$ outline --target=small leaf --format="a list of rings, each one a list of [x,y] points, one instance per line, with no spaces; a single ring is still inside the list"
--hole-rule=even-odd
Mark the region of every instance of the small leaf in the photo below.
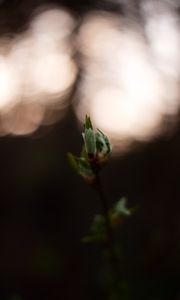
[[[112,146],[109,141],[107,137],[98,129],[98,132],[96,132],[96,139],[97,157],[98,161],[100,165],[102,165],[106,163],[108,161],[109,157],[110,154],[112,150]]]
[[[93,128],[91,120],[89,116],[87,115],[86,114],[85,120],[85,124],[84,125],[85,129],[92,129],[93,131]]]
[[[84,175],[90,176],[95,174],[94,173],[90,165],[88,160],[86,158],[82,157],[81,157],[79,158],[78,159],[78,168],[79,174]]]
[[[81,175],[88,184],[93,184],[96,177],[96,176],[93,171],[90,164],[89,165],[89,160],[83,157],[80,157],[78,160],[78,171],[79,175]]]
[[[88,156],[84,145],[83,145],[81,153],[81,157],[85,158],[87,161],[88,157]]]
[[[116,204],[114,208],[114,211],[120,215],[125,216],[130,216],[131,214],[130,208],[129,210],[126,205],[127,205],[127,199],[124,197],[120,199]]]
[[[78,171],[79,168],[78,167],[78,158],[74,155],[71,153],[67,153],[67,156],[69,164],[74,171],[78,173],[79,169]]]
[[[95,216],[92,222],[92,225],[91,225],[89,234],[82,239],[83,242],[103,242],[107,240],[107,236],[106,229],[105,220],[103,216],[99,214]]]
[[[90,128],[89,129],[85,129],[85,132],[83,138],[84,136],[85,148],[88,155],[95,155],[96,151],[96,139],[94,131]]]
[[[95,233],[102,232],[100,233],[105,232],[106,228],[105,230],[105,219],[103,215],[99,214],[97,215],[95,215],[95,216],[92,223],[91,227],[91,231]]]

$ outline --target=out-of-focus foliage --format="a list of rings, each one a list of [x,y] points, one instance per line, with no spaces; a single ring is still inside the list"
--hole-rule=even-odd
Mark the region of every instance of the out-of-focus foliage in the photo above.
[[[83,242],[106,242],[108,238],[107,235],[106,226],[106,222],[104,216],[100,214],[94,216],[94,218],[91,225],[89,235],[88,235],[83,238]],[[131,209],[127,208],[127,199],[125,198],[121,198],[108,212],[110,221],[111,223],[111,227],[114,229],[118,229],[119,227],[123,222],[125,218],[130,216],[131,214]]]

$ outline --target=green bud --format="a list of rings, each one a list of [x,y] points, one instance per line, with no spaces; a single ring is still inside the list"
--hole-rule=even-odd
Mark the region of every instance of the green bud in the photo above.
[[[83,135],[85,146],[86,151],[89,156],[95,156],[96,154],[96,137],[94,131],[90,128],[86,129],[85,127],[85,133],[84,131]]]

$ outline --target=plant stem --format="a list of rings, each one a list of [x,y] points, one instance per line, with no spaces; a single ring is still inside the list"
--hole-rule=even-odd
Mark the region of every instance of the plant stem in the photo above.
[[[114,244],[114,239],[113,232],[109,215],[108,211],[109,211],[107,200],[103,190],[99,174],[96,174],[96,189],[97,191],[102,204],[103,214],[105,219],[107,235],[108,237],[108,246],[110,255],[110,259],[113,273],[114,273],[114,275],[118,273],[118,268],[117,261],[115,253]]]

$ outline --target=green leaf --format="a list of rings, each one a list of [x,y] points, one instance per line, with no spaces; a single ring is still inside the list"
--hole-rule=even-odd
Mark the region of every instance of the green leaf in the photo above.
[[[85,124],[84,125],[85,129],[92,129],[93,131],[93,128],[91,120],[89,116],[87,115],[86,114],[85,120]]]
[[[79,174],[85,177],[92,177],[90,176],[94,177],[95,175],[89,163],[88,159],[84,158],[85,157],[81,157],[79,158],[78,159],[78,170]]]
[[[129,210],[126,205],[127,205],[127,199],[124,197],[122,198],[115,204],[114,211],[115,212],[120,215],[123,216],[130,216],[131,214],[130,208]]]
[[[110,154],[112,150],[112,146],[109,141],[107,137],[103,132],[98,129],[98,132],[96,134],[96,142],[97,150],[103,155]]]
[[[96,215],[95,216],[92,223],[91,227],[91,231],[94,233],[97,233],[101,232],[101,233],[103,232],[104,233],[106,229],[105,226],[106,223],[105,220],[104,216],[100,214]]]
[[[93,220],[91,225],[89,234],[82,239],[83,242],[103,242],[107,240],[106,226],[105,221],[105,217],[104,219],[103,215],[98,214],[97,216],[96,214]]]
[[[85,146],[83,145],[81,153],[81,157],[85,158],[87,160],[88,159],[88,155],[86,151]]]
[[[96,153],[96,139],[94,131],[90,128],[89,129],[85,129],[85,132],[83,136],[84,137],[85,147],[86,151],[88,155],[95,155]]]
[[[67,156],[69,164],[74,171],[78,173],[79,171],[78,162],[78,158],[74,155],[71,153],[67,153]]]

